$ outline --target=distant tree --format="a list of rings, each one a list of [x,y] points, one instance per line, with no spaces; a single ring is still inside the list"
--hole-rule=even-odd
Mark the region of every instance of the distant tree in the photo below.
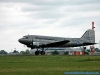
[[[4,50],[2,50],[1,49],[0,54],[6,54],[8,53]]]
[[[63,53],[65,54],[63,55],[68,55],[69,52],[67,51]]]
[[[90,49],[85,50],[89,52],[90,52]]]
[[[30,54],[30,51],[27,49],[25,53],[28,54]]]
[[[19,52],[15,50],[11,53],[19,53]]]
[[[98,52],[100,52],[100,49],[98,48],[93,49]]]
[[[59,53],[59,52],[55,50],[55,51],[52,52],[52,55],[58,55]]]
[[[27,48],[26,51],[20,51],[20,54],[25,55],[29,55],[30,53],[30,52]]]
[[[20,54],[25,55],[25,51],[20,51]]]

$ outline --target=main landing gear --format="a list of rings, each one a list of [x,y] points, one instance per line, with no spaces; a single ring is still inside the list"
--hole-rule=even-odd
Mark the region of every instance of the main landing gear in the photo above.
[[[40,55],[38,54],[45,55],[45,52],[42,48],[42,51],[39,51],[38,48],[35,52],[35,55]]]

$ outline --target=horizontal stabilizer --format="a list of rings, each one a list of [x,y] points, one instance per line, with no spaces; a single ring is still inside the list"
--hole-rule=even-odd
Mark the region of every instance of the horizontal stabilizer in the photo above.
[[[98,43],[83,43],[83,45],[93,45]]]

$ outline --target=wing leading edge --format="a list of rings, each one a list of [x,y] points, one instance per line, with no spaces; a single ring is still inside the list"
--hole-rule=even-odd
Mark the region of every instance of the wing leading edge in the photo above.
[[[68,40],[65,40],[57,42],[46,44],[41,45],[38,47],[59,47],[64,45],[69,42],[71,41]]]

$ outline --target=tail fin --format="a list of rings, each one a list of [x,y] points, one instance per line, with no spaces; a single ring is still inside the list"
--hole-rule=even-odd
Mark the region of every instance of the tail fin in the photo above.
[[[91,43],[95,43],[95,31],[92,29],[90,29],[86,31],[81,38],[84,40],[85,40]]]

